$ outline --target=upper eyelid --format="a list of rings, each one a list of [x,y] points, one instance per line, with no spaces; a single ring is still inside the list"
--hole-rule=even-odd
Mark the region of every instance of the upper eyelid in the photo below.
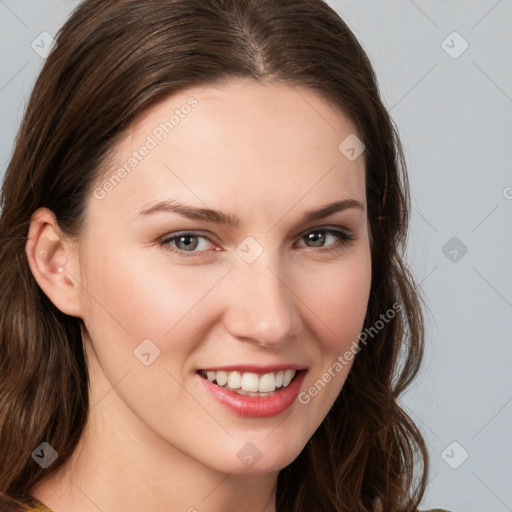
[[[353,230],[346,227],[341,226],[325,225],[318,226],[314,226],[305,230],[300,231],[294,238],[299,238],[311,232],[320,231],[331,231],[342,232],[348,235],[353,235]]]

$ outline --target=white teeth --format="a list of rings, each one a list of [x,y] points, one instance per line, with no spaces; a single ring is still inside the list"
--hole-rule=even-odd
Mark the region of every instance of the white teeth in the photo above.
[[[295,370],[285,370],[283,378],[283,385],[284,387],[288,386],[295,374]]]
[[[223,371],[218,371],[216,372],[211,372],[216,374],[216,378],[213,380],[216,380],[218,385],[220,386],[224,386],[228,381],[228,376],[227,372]]]
[[[263,392],[270,392],[275,390],[276,388],[276,381],[275,374],[273,373],[269,373],[264,375],[259,379],[259,386],[258,391]]]
[[[217,385],[237,391],[239,394],[251,396],[266,396],[273,393],[278,388],[287,387],[297,372],[292,369],[287,369],[269,373],[262,375],[250,372],[242,372],[234,371],[232,372],[208,370],[202,374],[211,382],[216,382]]]
[[[251,392],[257,392],[259,389],[259,380],[257,374],[253,373],[245,372],[247,373],[243,373],[241,381],[241,387],[244,391]]]
[[[239,372],[235,371],[233,372],[229,372],[228,375],[228,379],[227,383],[228,387],[232,388],[233,389],[237,389],[241,387],[241,375]]]

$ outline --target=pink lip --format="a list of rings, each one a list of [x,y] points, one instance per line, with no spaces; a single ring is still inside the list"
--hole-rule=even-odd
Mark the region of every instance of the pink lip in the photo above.
[[[275,416],[283,412],[293,404],[297,397],[306,374],[306,371],[300,371],[295,377],[288,387],[276,392],[270,396],[258,397],[244,396],[223,388],[211,382],[197,374],[202,384],[211,395],[222,405],[239,416],[255,418],[265,418]],[[264,371],[268,373],[266,367]]]
[[[283,370],[291,369],[298,370],[304,370],[306,366],[297,364],[290,363],[288,364],[278,364],[262,366],[242,364],[240,365],[227,365],[215,367],[207,368],[203,368],[200,370],[209,371],[228,371],[226,372],[238,371],[241,373],[250,372],[263,375],[267,373],[276,372]]]

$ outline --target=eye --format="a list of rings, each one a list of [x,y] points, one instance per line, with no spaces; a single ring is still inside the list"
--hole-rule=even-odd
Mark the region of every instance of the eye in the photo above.
[[[306,245],[310,248],[319,248],[323,250],[321,252],[339,251],[343,249],[347,246],[354,240],[354,236],[350,233],[344,230],[341,230],[329,228],[316,228],[308,232],[300,238],[314,245]],[[334,238],[334,243],[326,245],[325,244],[329,237]]]
[[[173,236],[167,237],[159,241],[160,245],[173,252],[176,252],[186,257],[190,255],[200,255],[198,254],[207,252],[207,247],[208,243],[204,244],[200,244],[200,240],[207,241],[211,244],[212,243],[207,236],[191,232],[183,232],[181,233],[173,234]],[[203,249],[196,251],[197,247],[201,248],[202,245]]]

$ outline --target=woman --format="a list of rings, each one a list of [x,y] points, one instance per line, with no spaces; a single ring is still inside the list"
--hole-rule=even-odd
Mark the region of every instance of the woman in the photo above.
[[[334,11],[321,0],[85,0],[64,26],[35,86],[4,181],[0,225],[1,317],[0,441],[2,445],[0,487],[5,510],[202,511],[416,511],[426,488],[428,455],[421,434],[396,400],[419,370],[423,351],[423,328],[420,299],[401,256],[409,217],[407,178],[398,134],[382,103],[371,63],[349,29]]]

